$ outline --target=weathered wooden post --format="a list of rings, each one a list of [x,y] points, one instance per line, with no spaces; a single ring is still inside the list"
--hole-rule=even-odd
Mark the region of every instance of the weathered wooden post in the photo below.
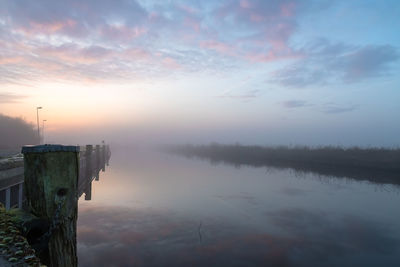
[[[96,163],[95,176],[96,174],[95,179],[97,181],[99,181],[99,173],[101,166],[101,158],[100,149],[100,145],[96,145]]]
[[[85,189],[84,194],[85,192],[85,199],[86,201],[90,201],[91,200],[92,188],[92,183],[91,181],[87,183]]]
[[[103,141],[102,150],[102,171],[105,172],[106,158],[106,146]]]
[[[107,150],[106,148],[107,152],[106,160],[107,166],[109,166],[109,162],[110,156],[111,152],[110,154],[110,149],[109,145],[106,146]]]
[[[79,150],[79,146],[45,145],[39,145],[37,146],[24,146],[21,151],[24,155],[25,189],[28,204],[31,212],[35,215],[48,221],[50,225],[49,231],[45,235],[49,235],[49,239],[48,243],[49,251],[50,266],[77,266],[76,241],[76,231],[77,209],[78,194],[77,189],[78,184],[79,160],[78,154]]]
[[[92,177],[93,171],[92,157],[93,147],[92,145],[86,145],[85,157],[86,163],[85,177],[86,179],[90,179]]]

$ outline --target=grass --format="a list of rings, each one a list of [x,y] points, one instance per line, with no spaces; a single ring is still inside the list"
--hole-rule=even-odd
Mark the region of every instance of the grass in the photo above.
[[[180,145],[168,146],[164,148],[166,151],[190,157],[197,157],[206,159],[216,163],[221,162],[238,166],[244,165],[261,167],[262,166],[268,166],[280,168],[291,168],[297,171],[310,172],[324,175],[351,178],[361,180],[367,180],[378,183],[385,183],[400,184],[400,149],[396,148],[391,149],[385,148],[366,148],[352,147],[348,148],[327,146],[325,147],[308,147],[304,146],[300,147],[277,146],[273,147],[258,146],[230,145],[214,144],[207,145]]]

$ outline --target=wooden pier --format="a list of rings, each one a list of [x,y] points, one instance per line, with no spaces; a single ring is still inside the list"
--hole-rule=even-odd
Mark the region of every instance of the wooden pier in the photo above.
[[[37,219],[42,228],[29,230],[41,233],[33,239],[29,240],[32,246],[36,246],[42,256],[44,263],[53,266],[77,266],[76,247],[77,200],[85,193],[85,200],[91,200],[91,185],[93,180],[99,180],[99,172],[104,171],[111,155],[109,145],[101,145],[72,146],[50,145],[26,146],[22,148],[23,156],[19,155],[11,158],[0,160],[0,202],[4,203],[6,210],[13,208],[23,209]],[[30,233],[25,233],[28,237]]]

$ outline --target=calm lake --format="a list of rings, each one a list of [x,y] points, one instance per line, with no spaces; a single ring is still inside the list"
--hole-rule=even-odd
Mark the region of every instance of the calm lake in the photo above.
[[[80,266],[396,266],[400,266],[400,187],[392,185],[381,185],[341,178],[327,177],[306,173],[299,174],[287,169],[261,168],[215,164],[194,158],[190,159],[165,153],[130,149],[113,150],[109,166],[92,185],[92,199],[86,202],[83,195],[79,202],[78,235],[78,254]]]

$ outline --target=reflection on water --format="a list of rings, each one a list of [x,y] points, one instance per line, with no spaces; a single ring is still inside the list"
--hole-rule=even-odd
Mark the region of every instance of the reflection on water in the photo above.
[[[399,190],[393,186],[380,187],[371,183],[337,179],[322,180],[312,175],[295,176],[293,172],[286,170],[271,170],[267,172],[262,168],[245,167],[238,169],[231,166],[211,165],[206,162],[181,158],[165,154],[125,151],[114,152],[110,167],[99,182],[92,182],[92,201],[79,201],[78,238],[79,266],[298,266],[400,266],[400,217],[396,203],[400,200]]]

